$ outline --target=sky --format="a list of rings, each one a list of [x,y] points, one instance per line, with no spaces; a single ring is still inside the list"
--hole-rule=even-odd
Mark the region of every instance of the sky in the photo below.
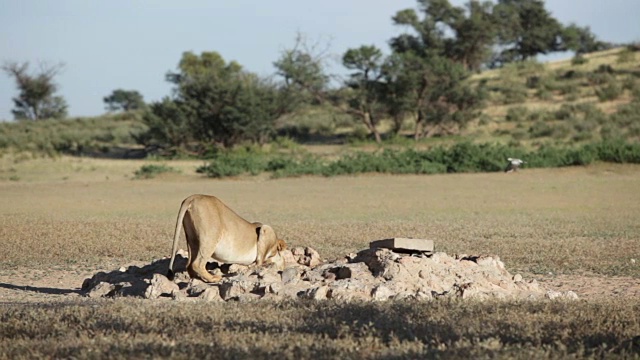
[[[311,42],[327,45],[332,73],[345,71],[338,63],[340,55],[350,48],[373,44],[388,53],[387,41],[404,30],[392,24],[391,17],[399,10],[416,7],[416,0],[329,0],[319,1],[283,0],[208,0],[175,1],[165,0],[113,0],[109,1],[63,0],[0,0],[0,62],[29,62],[33,71],[39,63],[53,64],[64,63],[64,70],[55,78],[60,94],[68,101],[70,116],[93,116],[105,113],[103,98],[116,89],[138,90],[147,102],[156,101],[171,94],[171,85],[163,79],[166,72],[175,70],[183,52],[218,51],[227,61],[236,60],[247,70],[265,76],[275,74],[273,63],[284,49],[293,47],[297,32],[304,34]],[[602,40],[620,43],[640,41],[640,0],[547,0],[547,9],[563,24],[574,22],[581,26],[588,26]],[[13,79],[0,72],[0,120],[11,120],[12,98],[18,94]],[[452,4],[461,5],[466,0],[451,0]]]

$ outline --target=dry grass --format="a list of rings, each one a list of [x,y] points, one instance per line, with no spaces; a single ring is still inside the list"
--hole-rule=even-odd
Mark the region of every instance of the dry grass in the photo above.
[[[507,175],[500,173],[423,176],[367,176],[328,178],[208,180],[187,171],[151,180],[131,180],[122,176],[140,167],[127,161],[83,160],[82,167],[96,170],[72,172],[67,180],[60,180],[70,159],[21,161],[25,181],[0,181],[0,244],[4,250],[0,270],[8,274],[17,268],[34,269],[94,267],[169,256],[172,230],[180,201],[191,193],[215,194],[248,219],[270,223],[292,245],[311,245],[328,259],[366,248],[368,241],[394,236],[435,238],[437,249],[452,253],[498,254],[512,273],[593,273],[639,277],[640,261],[640,166],[601,164],[584,168],[529,170]],[[139,358],[144,357],[201,358],[337,358],[504,357],[508,358],[619,357],[640,356],[640,304],[637,299],[566,302],[400,302],[380,304],[355,304],[299,302],[234,304],[155,302],[119,299],[114,301],[55,303],[46,305],[6,304],[0,305],[0,358]],[[173,167],[194,165],[170,162]]]
[[[72,304],[12,306],[0,306],[0,358],[12,359],[29,358],[161,358],[183,359],[204,358],[298,359],[455,358],[627,358],[640,355],[640,321],[636,315],[640,309],[637,302],[608,301],[591,303],[543,302],[470,302],[450,301],[341,304],[331,301],[320,302],[298,301],[247,303],[193,303],[157,302],[150,304],[141,300],[120,300]]]

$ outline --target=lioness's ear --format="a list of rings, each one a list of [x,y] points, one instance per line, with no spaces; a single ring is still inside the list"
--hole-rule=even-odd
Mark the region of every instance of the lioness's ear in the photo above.
[[[282,251],[286,249],[286,244],[284,240],[278,239],[277,242],[277,251]]]

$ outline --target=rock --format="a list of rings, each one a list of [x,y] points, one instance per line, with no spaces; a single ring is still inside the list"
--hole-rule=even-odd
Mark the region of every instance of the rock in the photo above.
[[[328,298],[329,292],[329,287],[325,285],[321,286],[317,287],[311,288],[305,291],[304,296],[306,298],[317,300],[325,300]]]
[[[216,286],[210,286],[201,293],[197,298],[201,299],[205,301],[221,301],[223,300],[221,296],[220,295],[220,291],[218,287]]]
[[[99,282],[89,290],[86,294],[87,297],[94,298],[104,297],[108,296],[111,292],[115,290],[115,285],[105,282]]]
[[[301,265],[312,267],[314,267],[318,265],[322,262],[319,253],[314,249],[310,247],[303,248],[301,247],[296,247],[291,250],[292,255],[295,260],[295,262]]]
[[[244,265],[236,264],[231,264],[228,269],[228,274],[243,274],[249,271],[249,267]]]
[[[282,251],[281,250],[280,255],[283,259],[285,264],[285,266],[295,264],[297,263],[296,259],[292,253],[292,251],[287,249],[286,249]]]
[[[175,273],[174,280],[176,283],[181,282],[189,282],[192,280],[186,271],[181,271],[183,272],[179,272]]]
[[[326,271],[323,275],[323,278],[327,281],[332,281],[336,280],[337,276],[335,272]]]
[[[179,288],[177,284],[171,281],[163,275],[159,274],[154,274],[150,282],[150,284],[145,291],[144,297],[148,299],[155,299],[163,295],[171,295],[173,291],[179,291]]]
[[[265,293],[277,295],[281,292],[283,288],[283,284],[280,282],[275,282],[277,283],[272,283],[266,286],[265,289]]]
[[[241,303],[245,303],[252,302],[259,300],[261,298],[260,295],[251,293],[247,293],[245,294],[241,294],[230,299],[237,301]]]
[[[383,285],[377,285],[372,291],[372,298],[375,300],[386,300],[390,298],[395,294],[392,290],[387,287]]]
[[[377,248],[379,247],[393,249],[397,249],[413,251],[430,252],[434,252],[434,244],[433,240],[422,239],[402,238],[392,238],[390,239],[386,239],[370,242],[370,248]]]
[[[304,281],[316,282],[320,282],[324,280],[325,280],[324,274],[322,270],[317,268],[312,269],[308,269],[304,271],[301,277]]]
[[[175,300],[179,301],[183,299],[187,298],[187,294],[179,290],[173,290],[171,294],[172,299]]]
[[[305,255],[305,251],[303,247],[295,247],[291,249],[291,251],[292,255],[297,257],[299,256],[303,256]]]
[[[179,256],[185,258],[185,259],[188,258],[188,251],[187,251],[183,249],[178,249],[176,253],[176,256]]]
[[[311,267],[314,267],[320,264],[322,261],[319,254],[315,249],[308,247],[306,248],[305,249],[305,254],[307,258],[307,259],[304,265]]]
[[[433,298],[432,292],[431,292],[427,290],[421,289],[422,290],[418,290],[415,295],[415,298],[419,300],[432,300]]]
[[[399,253],[386,248],[366,249],[329,262],[322,262],[319,254],[312,248],[296,247],[281,252],[282,257],[289,258],[286,268],[280,273],[274,266],[250,267],[233,264],[224,264],[211,267],[214,274],[226,274],[220,284],[208,284],[196,279],[191,279],[185,270],[176,273],[174,281],[170,281],[162,275],[166,270],[169,259],[161,259],[144,266],[116,267],[111,273],[99,272],[83,282],[82,289],[87,297],[120,297],[133,296],[153,299],[162,296],[170,296],[178,301],[227,301],[233,299],[239,301],[254,301],[260,299],[307,298],[319,300],[326,299],[336,299],[342,301],[377,301],[406,299],[429,300],[435,297],[454,297],[463,299],[510,298],[578,299],[576,292],[560,292],[550,291],[534,280],[525,280],[521,274],[510,275],[498,256],[458,254],[453,257],[441,252],[429,255],[422,253]],[[185,269],[186,259],[179,256],[180,262],[174,268]]]
[[[267,283],[280,282],[281,280],[281,275],[276,271],[271,270],[271,268],[267,268],[265,269],[261,269],[257,274],[258,279],[260,279],[262,283]]]
[[[562,293],[561,293],[557,291],[550,290],[546,292],[545,295],[546,298],[552,300],[560,297],[561,295],[562,297]]]
[[[562,292],[550,290],[545,293],[546,298],[551,300],[558,299],[571,300],[575,300],[579,299],[578,295],[574,292],[572,291]]]
[[[571,300],[578,300],[579,298],[579,296],[573,291],[567,291],[561,295],[565,298]]]
[[[288,267],[282,272],[281,276],[282,282],[286,285],[294,283],[298,281],[299,277],[298,269],[294,267]]]
[[[230,281],[222,283],[219,288],[220,295],[225,301],[238,296],[244,294],[251,292],[255,290],[257,286],[257,284],[253,282],[245,280],[238,280],[234,281]]]
[[[351,263],[337,268],[333,268],[331,272],[335,272],[337,280],[344,279],[352,278],[356,278],[361,280],[365,280],[374,279],[366,264],[362,263]]]

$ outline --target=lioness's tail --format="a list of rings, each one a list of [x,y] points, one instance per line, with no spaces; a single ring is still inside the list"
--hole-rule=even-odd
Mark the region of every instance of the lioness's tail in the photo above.
[[[173,266],[177,249],[180,233],[182,225],[183,219],[192,202],[193,198],[189,197],[183,201],[180,208],[177,219],[176,224],[173,241],[171,258],[168,271],[167,276],[170,280],[174,280],[175,274],[173,270]]]

